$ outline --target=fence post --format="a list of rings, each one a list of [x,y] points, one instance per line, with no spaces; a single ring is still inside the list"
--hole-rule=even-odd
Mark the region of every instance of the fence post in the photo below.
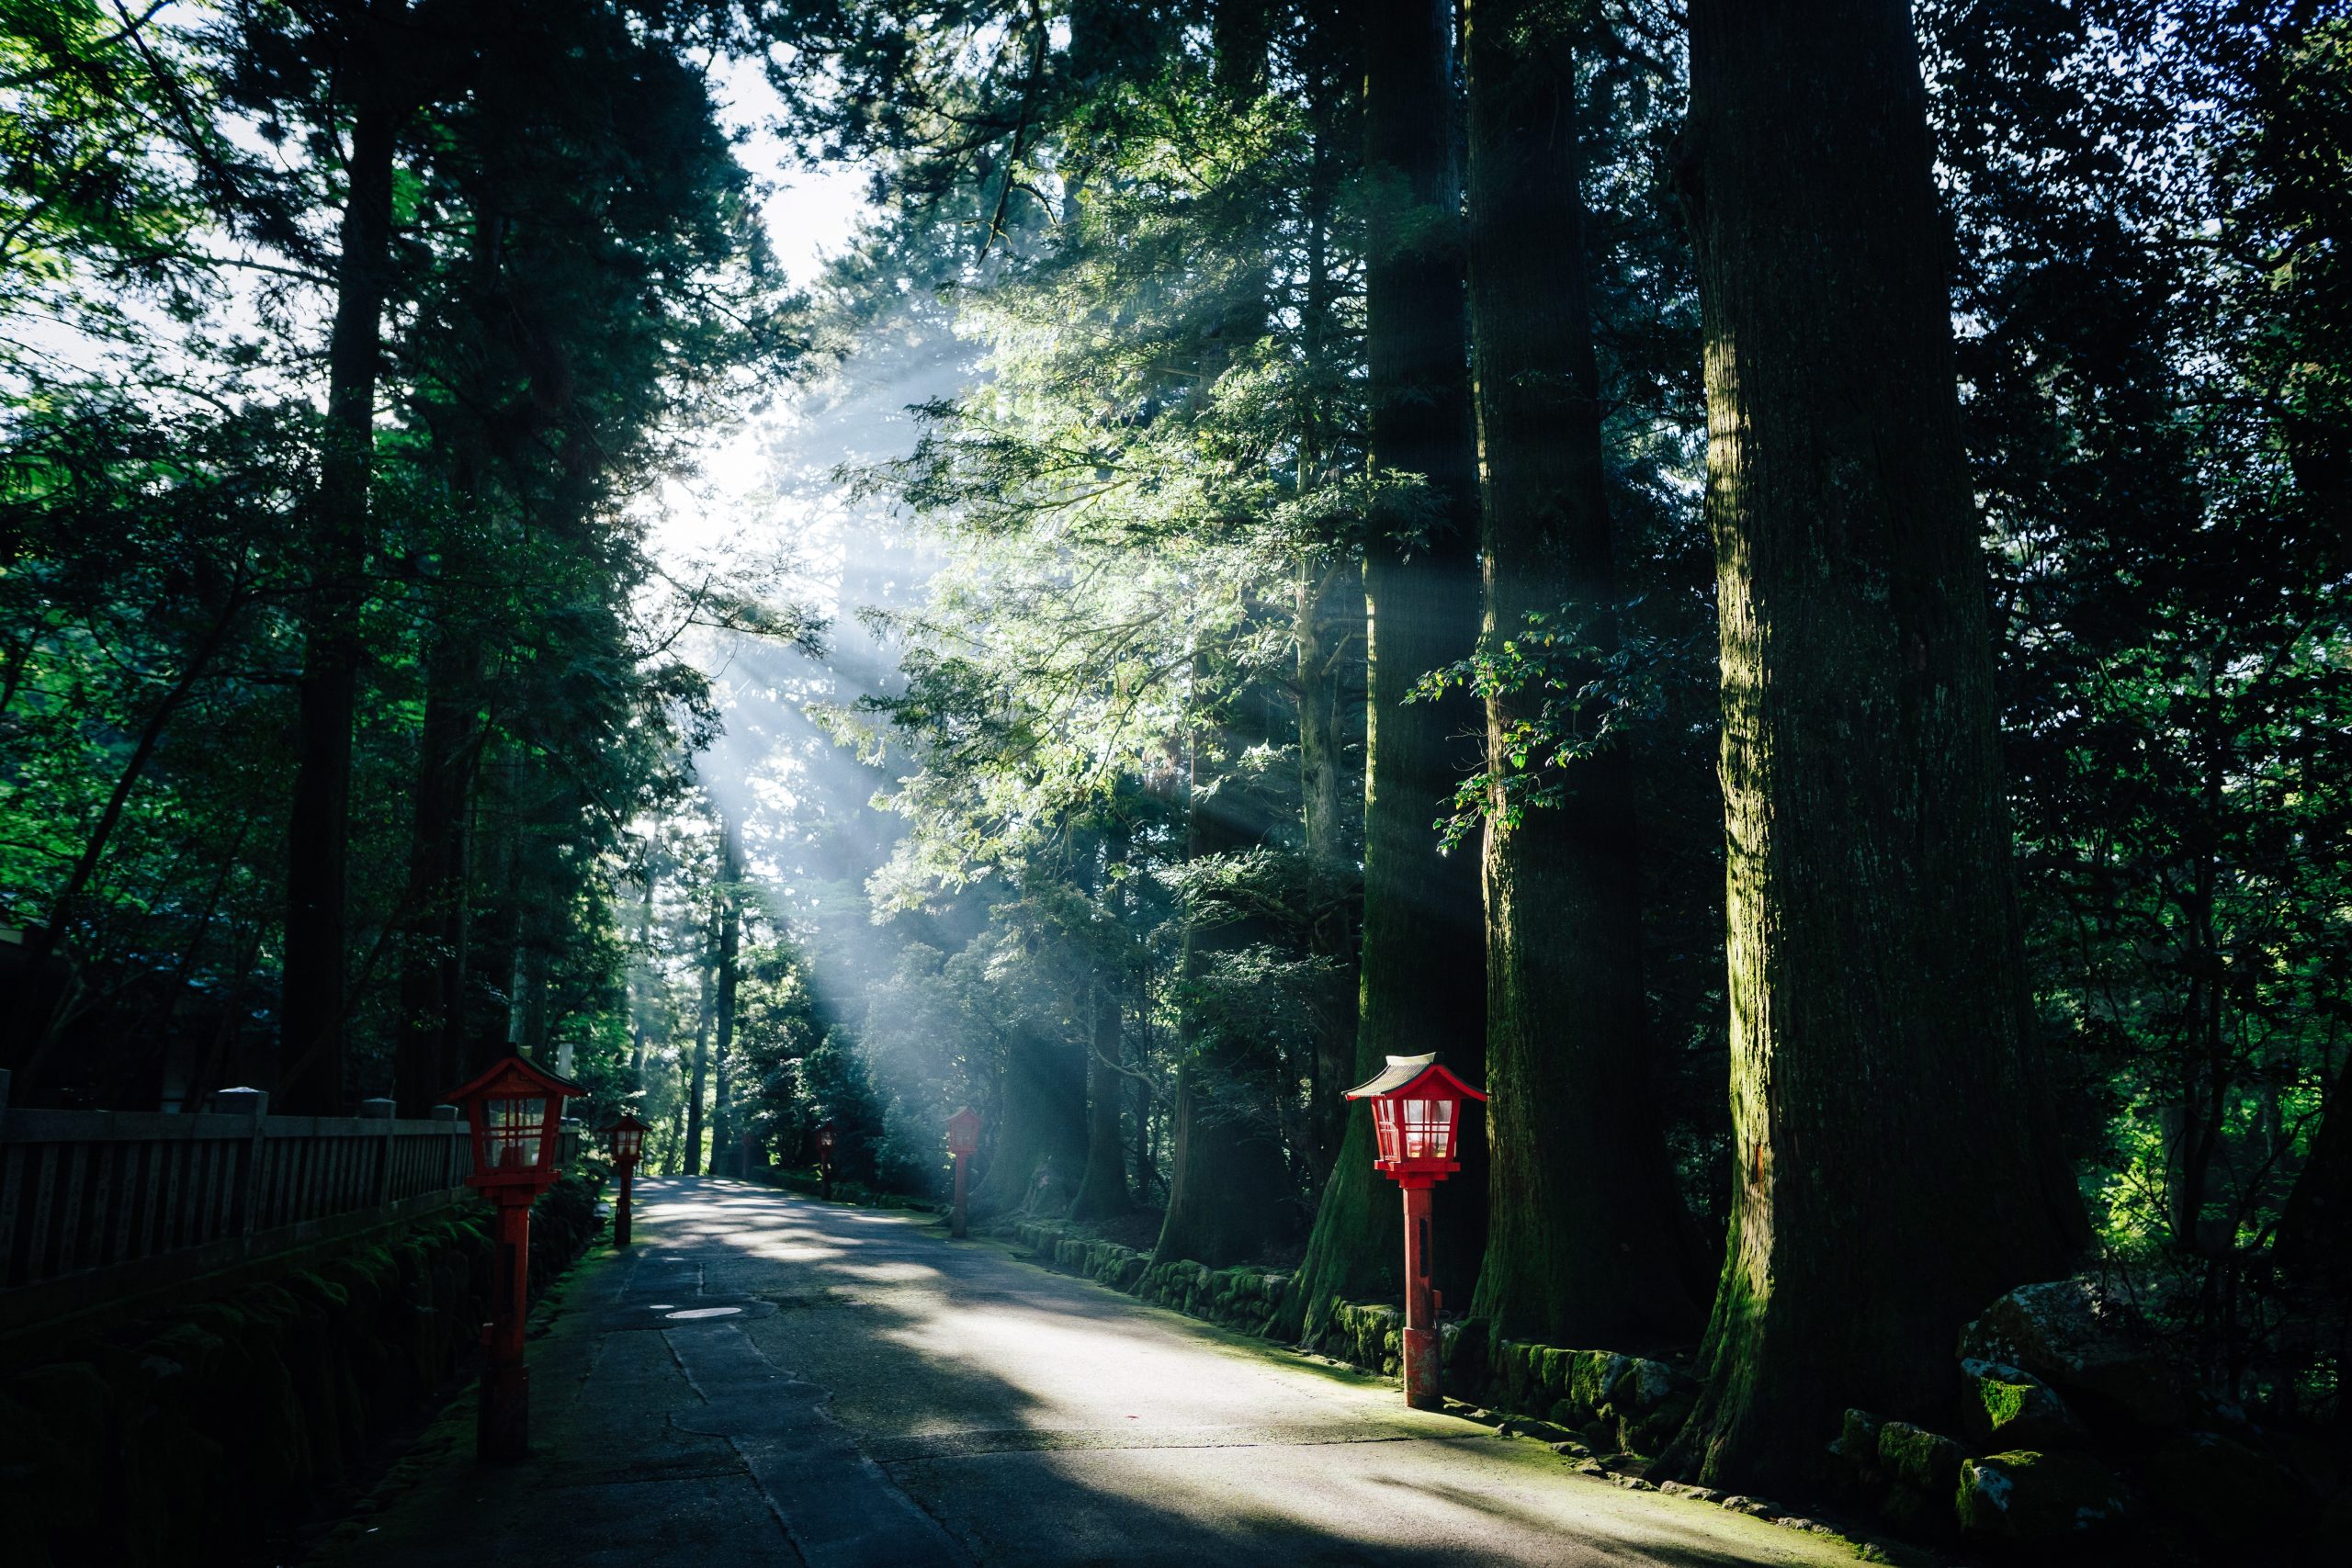
[[[378,1097],[362,1100],[356,1107],[357,1114],[361,1119],[381,1119],[385,1123],[385,1136],[379,1142],[378,1165],[375,1185],[375,1200],[379,1208],[390,1201],[393,1159],[393,1136],[396,1127],[396,1102],[390,1098]]]
[[[217,1111],[226,1114],[249,1113],[254,1122],[246,1158],[238,1175],[239,1234],[248,1238],[258,1229],[259,1209],[258,1195],[269,1096],[267,1091],[247,1088],[235,1088],[218,1091],[214,1097]]]
[[[4,1120],[8,1109],[11,1075],[9,1069],[0,1068],[0,1120]]]
[[[454,1188],[460,1180],[457,1168],[458,1155],[463,1129],[457,1129],[444,1141],[444,1190]],[[430,1118],[436,1122],[458,1123],[461,1109],[456,1105],[437,1104],[430,1108]]]

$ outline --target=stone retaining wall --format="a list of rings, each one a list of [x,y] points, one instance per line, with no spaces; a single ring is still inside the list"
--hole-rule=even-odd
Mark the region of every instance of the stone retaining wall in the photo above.
[[[1075,1231],[1051,1221],[1017,1220],[989,1228],[990,1233],[1008,1238],[1038,1260],[1137,1297],[1235,1330],[1262,1335],[1270,1328],[1288,1292],[1288,1274],[1244,1267],[1213,1270],[1199,1263],[1179,1260],[1154,1266],[1145,1253]]]
[[[1660,1361],[1600,1350],[1585,1351],[1505,1340],[1488,1366],[1487,1337],[1476,1325],[1453,1322],[1441,1325],[1442,1352],[1449,1391],[1562,1429],[1603,1450],[1653,1453],[1677,1430],[1691,1406],[1696,1388],[1683,1373]],[[1245,1267],[1215,1270],[1188,1260],[1152,1265],[1148,1255],[1056,1222],[1026,1218],[989,1228],[1041,1262],[1227,1328],[1264,1336],[1274,1326],[1290,1287],[1289,1274]],[[1400,1372],[1402,1314],[1391,1305],[1332,1301],[1323,1316],[1324,1329],[1306,1348],[1383,1376]]]

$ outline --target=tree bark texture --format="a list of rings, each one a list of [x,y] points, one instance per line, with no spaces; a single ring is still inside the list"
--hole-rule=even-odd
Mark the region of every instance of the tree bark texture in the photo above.
[[[1628,1348],[1687,1341],[1701,1325],[1688,1272],[1690,1233],[1657,1115],[1645,1044],[1639,856],[1629,754],[1621,744],[1567,764],[1564,802],[1510,816],[1498,784],[1484,840],[1490,1227],[1472,1312],[1494,1336],[1559,1345]],[[1615,582],[1587,277],[1573,43],[1537,0],[1474,0],[1467,13],[1469,293],[1483,454],[1485,635],[1490,646],[1529,637],[1528,614],[1567,612],[1562,631],[1606,652],[1614,648]],[[1510,728],[1542,707],[1542,691],[1492,693],[1487,699],[1488,771],[1498,782],[1512,773]],[[1588,667],[1566,673],[1572,686],[1598,673]]]
[[[638,951],[631,955],[628,993],[631,1038],[630,1087],[640,1091],[646,1087],[645,1073],[650,1045],[649,1017],[661,978],[650,960],[658,876],[649,851],[637,925]]]
[[[698,966],[699,992],[695,1033],[687,1098],[684,1169],[685,1174],[697,1177],[704,1172],[703,1142],[706,1089],[707,1085],[717,936],[715,913],[713,928],[705,933],[709,945]]]
[[[1289,1176],[1272,1099],[1262,1087],[1280,1076],[1272,1043],[1224,1009],[1209,1007],[1199,991],[1216,958],[1265,943],[1274,937],[1265,919],[1226,908],[1194,906],[1182,942],[1177,1098],[1172,1127],[1169,1199],[1154,1261],[1190,1260],[1218,1268],[1255,1258],[1275,1242],[1296,1234]],[[1217,780],[1202,760],[1202,740],[1214,734],[1214,756],[1238,759],[1270,734],[1265,690],[1254,685],[1234,694],[1226,714],[1194,719],[1193,778],[1188,794],[1187,857],[1193,862],[1246,852],[1265,844],[1274,814],[1262,794],[1238,772]],[[1195,690],[1210,684],[1208,660],[1195,662]]]
[[[1121,1117],[1127,1074],[1124,1071],[1125,1002],[1127,976],[1123,931],[1125,895],[1114,874],[1125,862],[1128,834],[1124,824],[1114,824],[1104,836],[1097,893],[1104,918],[1100,937],[1105,947],[1096,959],[1091,982],[1092,1023],[1087,1067],[1088,1135],[1085,1168],[1069,1213],[1072,1220],[1097,1221],[1125,1213],[1131,1206],[1125,1176]]]
[[[369,539],[368,512],[374,409],[388,275],[394,152],[401,113],[390,87],[390,30],[405,9],[404,0],[374,0],[359,30],[347,196],[342,220],[334,316],[328,346],[327,423],[313,528],[314,573],[305,609],[304,662],[298,691],[297,760],[289,820],[288,897],[279,1017],[282,1062],[277,1101],[292,1113],[335,1113],[344,1111],[342,1030],[345,1008],[348,814],[358,677],[364,659],[359,621]]]
[[[478,751],[479,699],[474,688],[481,656],[471,643],[445,626],[436,636],[425,660],[426,688],[413,799],[406,920],[400,980],[400,1030],[396,1063],[396,1094],[401,1116],[422,1118],[446,1091],[463,1081],[459,1054],[464,998],[465,830]]]
[[[1353,852],[1345,809],[1346,760],[1345,694],[1360,669],[1363,648],[1361,574],[1336,552],[1303,554],[1295,588],[1299,769],[1304,848],[1319,883],[1338,888],[1353,876]],[[1314,1028],[1314,1057],[1309,1113],[1317,1184],[1329,1177],[1343,1140],[1350,1106],[1340,1096],[1354,1081],[1360,900],[1335,904],[1313,931],[1313,953],[1331,964],[1329,978],[1317,984],[1309,1000]]]
[[[744,872],[739,828],[731,819],[720,817],[719,918],[715,1005],[715,1089],[711,1170],[716,1176],[741,1177],[737,1147],[737,1133],[729,1101],[741,936],[741,884]]]
[[[1093,1002],[1094,1019],[1087,1071],[1088,1141],[1084,1172],[1069,1214],[1073,1221],[1098,1221],[1125,1213],[1131,1206],[1125,1178],[1121,1111],[1126,1078],[1124,1069],[1124,1010],[1120,976],[1108,966],[1094,980]]]
[[[1389,1056],[1441,1051],[1450,1066],[1476,1084],[1484,1075],[1484,964],[1478,873],[1475,856],[1440,854],[1435,824],[1459,779],[1476,769],[1482,716],[1469,698],[1408,705],[1405,700],[1421,676],[1471,654],[1478,627],[1476,470],[1468,380],[1458,180],[1453,159],[1452,6],[1443,0],[1369,0],[1363,7],[1365,160],[1371,227],[1365,276],[1372,465],[1381,477],[1419,476],[1427,487],[1417,502],[1391,502],[1375,515],[1364,570],[1369,655],[1364,886],[1356,1068],[1368,1077]],[[1322,1198],[1288,1311],[1317,1335],[1334,1300],[1370,1300],[1396,1294],[1403,1242],[1396,1193],[1373,1171],[1369,1117],[1353,1114]],[[1475,1115],[1462,1132],[1464,1168],[1436,1199],[1444,1244],[1436,1249],[1442,1290],[1462,1300],[1484,1245],[1484,1129]]]
[[[1684,160],[1702,301],[1709,432],[1708,518],[1718,555],[1735,1188],[1730,1235],[1702,1360],[1704,1393],[1669,1461],[1710,1480],[1773,1484],[1810,1469],[1845,1406],[1933,1423],[1950,1413],[1953,1336],[1962,1322],[2004,1290],[2066,1270],[2086,1234],[2081,1205],[2059,1146],[2031,1041],[1996,725],[1984,563],[1960,434],[1941,233],[1910,13],[1899,0],[1691,0],[1691,109]]]

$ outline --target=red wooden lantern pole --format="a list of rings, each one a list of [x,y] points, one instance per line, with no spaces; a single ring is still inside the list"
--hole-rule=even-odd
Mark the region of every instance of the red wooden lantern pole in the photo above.
[[[814,1134],[818,1159],[821,1198],[830,1202],[833,1195],[835,1124],[830,1118],[819,1124]]]
[[[508,1057],[447,1098],[468,1111],[474,1166],[467,1179],[497,1206],[492,1286],[492,1319],[481,1331],[487,1359],[481,1381],[477,1453],[485,1461],[520,1460],[528,1450],[528,1385],[524,1356],[524,1332],[528,1302],[529,1217],[532,1203],[556,1179],[557,1148],[563,1100],[582,1094],[581,1087],[518,1057]]]
[[[962,1239],[967,1234],[967,1167],[968,1157],[977,1148],[980,1118],[967,1106],[961,1109],[947,1120],[946,1129],[949,1149],[954,1160],[954,1190],[950,1236]]]
[[[625,1111],[617,1122],[606,1132],[618,1176],[618,1192],[615,1213],[614,1247],[623,1249],[631,1244],[633,1173],[642,1155],[643,1139],[650,1127],[632,1113]]]
[[[1408,1406],[1440,1408],[1441,1339],[1436,1320],[1442,1299],[1432,1287],[1431,1188],[1460,1168],[1456,1156],[1463,1100],[1488,1098],[1439,1065],[1434,1053],[1412,1057],[1389,1056],[1385,1071],[1346,1093],[1348,1099],[1371,1100],[1378,1150],[1374,1167],[1399,1183],[1404,1201],[1406,1270],[1406,1322],[1402,1336],[1403,1386]]]

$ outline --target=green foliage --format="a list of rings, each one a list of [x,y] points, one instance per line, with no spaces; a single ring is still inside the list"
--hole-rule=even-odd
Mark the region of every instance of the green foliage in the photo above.
[[[428,1083],[515,1040],[535,1052],[570,1039],[605,1100],[629,1036],[621,981],[628,953],[609,910],[632,819],[683,795],[685,758],[716,732],[707,678],[672,649],[684,626],[723,625],[813,647],[819,623],[755,578],[668,584],[643,553],[644,496],[680,466],[690,435],[770,396],[802,347],[798,306],[767,254],[755,189],[719,123],[705,73],[733,20],[615,6],[503,0],[454,28],[433,5],[402,8],[368,45],[399,79],[387,330],[358,625],[365,647],[349,833],[348,1084],[383,1093],[398,1054],[449,1043]],[[0,17],[0,93],[10,96],[0,316],[15,344],[0,403],[0,903],[36,965],[68,965],[59,1007],[11,1018],[17,1098],[134,1106],[275,1077],[287,1062],[274,1035],[293,720],[328,434],[311,405],[339,248],[353,40],[345,11],[253,1],[209,12],[29,5]],[[126,323],[143,297],[167,307],[160,331],[134,346]],[[469,871],[447,888],[420,871],[437,853]],[[428,781],[456,802],[429,824]]]
[[[2112,1267],[2126,1270],[2187,1359],[2233,1397],[2298,1399],[2266,1253],[2341,1058],[2346,852],[2352,801],[2344,792],[2347,624],[2337,525],[2327,522],[2327,435],[2314,449],[2308,416],[2343,371],[2328,299],[2330,200],[2311,180],[2310,122],[2348,82],[2339,27],[2212,5],[2163,23],[2132,8],[1981,4],[1945,7],[1936,73],[1962,239],[1962,370],[1977,476],[1998,561],[2009,765],[2038,997],[2058,1052],[2065,1110]],[[1987,121],[2015,128],[1996,141],[1971,133]]]

